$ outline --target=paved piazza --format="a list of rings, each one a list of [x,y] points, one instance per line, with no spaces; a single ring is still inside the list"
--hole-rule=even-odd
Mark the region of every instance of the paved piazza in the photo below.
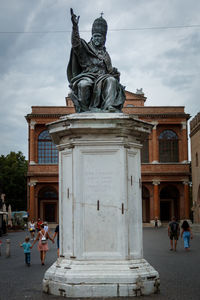
[[[144,240],[144,257],[159,273],[161,281],[160,293],[152,296],[128,298],[128,300],[132,299],[149,300],[199,300],[200,298],[200,237],[200,233],[194,233],[194,238],[191,243],[191,251],[186,253],[183,247],[183,241],[179,239],[178,244],[177,252],[173,252],[169,251],[170,246],[166,228],[155,229],[153,228],[144,228],[143,234]],[[66,299],[66,298],[51,296],[42,293],[42,280],[45,272],[56,259],[56,243],[53,245],[49,242],[50,249],[47,255],[45,266],[41,266],[36,244],[32,251],[31,264],[31,268],[24,266],[24,257],[23,250],[19,246],[19,242],[22,242],[27,234],[27,232],[13,232],[0,238],[2,242],[2,247],[0,259],[0,300],[39,300]],[[5,258],[5,245],[6,239],[11,239],[11,258]]]

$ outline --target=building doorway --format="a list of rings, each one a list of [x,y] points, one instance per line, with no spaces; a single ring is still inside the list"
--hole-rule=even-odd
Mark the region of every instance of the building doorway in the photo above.
[[[53,188],[48,186],[48,187],[43,188],[39,191],[38,198],[38,216],[44,221],[51,223],[58,223],[58,196],[57,191]]]
[[[176,186],[172,185],[168,185],[161,189],[160,194],[160,218],[162,222],[167,222],[171,220],[174,215],[178,220],[180,215],[179,212],[179,191]]]
[[[44,203],[43,217],[43,221],[44,220],[47,222],[56,222],[56,203]]]
[[[171,218],[171,202],[170,200],[168,201],[161,201],[160,204],[160,217],[161,221],[169,221]]]
[[[150,194],[148,189],[144,186],[142,186],[142,218],[144,223],[149,223],[150,221]]]

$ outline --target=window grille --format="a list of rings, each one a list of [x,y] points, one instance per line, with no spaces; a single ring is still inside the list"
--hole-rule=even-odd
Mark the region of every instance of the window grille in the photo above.
[[[57,164],[58,162],[58,150],[56,149],[56,145],[52,142],[51,138],[47,130],[46,130],[42,132],[41,132],[38,138],[38,163],[41,164]]]
[[[178,148],[178,137],[176,133],[174,131],[170,130],[165,130],[160,134],[159,139],[159,156],[160,162],[177,162],[179,161]]]

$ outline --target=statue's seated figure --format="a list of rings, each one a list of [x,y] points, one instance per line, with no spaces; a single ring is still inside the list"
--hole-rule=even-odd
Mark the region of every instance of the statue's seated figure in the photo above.
[[[117,112],[121,111],[125,100],[125,96],[124,87],[119,82],[120,75],[117,69],[112,67],[110,56],[106,50],[105,45],[107,30],[107,24],[105,20],[102,16],[94,21],[92,28],[92,37],[89,43],[80,38],[78,27],[79,17],[76,16],[71,8],[71,17],[73,26],[72,31],[72,47],[69,64],[67,70],[68,79],[70,83],[71,93],[70,95],[75,106],[76,112],[92,111],[96,112],[100,111]]]

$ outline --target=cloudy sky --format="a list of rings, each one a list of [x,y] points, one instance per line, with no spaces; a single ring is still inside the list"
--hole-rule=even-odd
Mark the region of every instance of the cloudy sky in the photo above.
[[[117,67],[121,74],[121,83],[130,91],[135,92],[137,88],[142,88],[147,98],[146,105],[151,106],[164,106],[168,105],[185,106],[185,112],[194,117],[200,110],[199,106],[200,84],[200,0],[59,0],[0,0],[0,136],[0,153],[5,155],[12,151],[22,151],[27,158],[27,124],[24,116],[31,112],[31,106],[42,105],[65,105],[65,97],[69,93],[66,75],[66,67],[68,62],[71,43],[71,30],[70,7],[74,9],[75,14],[80,15],[79,25],[81,37],[89,42],[91,34],[91,25],[95,18],[99,17],[102,10],[108,23],[108,30],[106,47],[112,59],[113,66]]]

